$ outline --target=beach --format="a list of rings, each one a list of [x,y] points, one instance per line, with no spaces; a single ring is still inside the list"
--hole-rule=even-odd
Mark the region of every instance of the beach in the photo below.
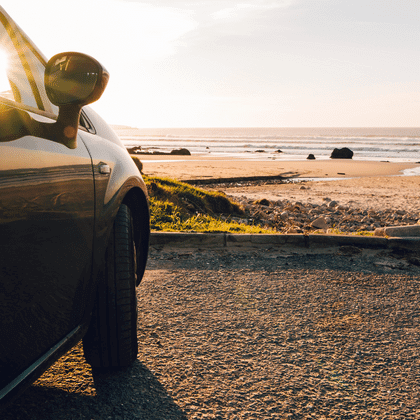
[[[418,199],[420,182],[420,128],[410,128],[286,128],[282,127],[262,128],[192,128],[141,129],[120,126],[115,128],[126,147],[137,147],[141,153],[137,155],[143,164],[143,173],[149,176],[167,177],[189,182],[195,182],[202,187],[218,189],[247,205],[256,200],[267,199],[279,209],[279,200],[287,207],[292,202],[315,205],[325,204],[327,200],[355,209],[366,211],[399,210],[419,220],[420,204]],[[331,153],[335,148],[347,148],[354,152],[353,159],[330,159]],[[184,148],[191,152],[191,156],[179,156],[171,154],[174,149]],[[401,223],[395,217],[383,223]],[[312,153],[316,159],[306,159]],[[312,210],[310,206],[301,212]],[[215,182],[212,186],[204,182]],[[169,153],[162,156],[156,153]]]
[[[204,155],[183,156],[163,155],[137,155],[143,163],[143,172],[149,176],[171,177],[180,180],[232,178],[242,178],[268,176],[280,176],[286,178],[296,177],[301,178],[323,178],[364,177],[398,175],[402,175],[404,170],[411,170],[419,167],[420,163],[402,162],[363,161],[350,159],[306,160],[297,161],[275,160],[249,160],[242,158],[211,157]]]
[[[404,162],[359,161],[338,159],[310,161],[261,161],[237,159],[214,158],[195,156],[180,157],[166,156],[139,156],[143,164],[143,174],[150,176],[169,177],[184,181],[216,181],[212,184],[199,186],[222,191],[247,208],[247,219],[277,230],[282,233],[303,233],[315,229],[312,225],[315,220],[322,217],[327,224],[321,224],[324,231],[335,227],[343,232],[372,231],[381,227],[413,225],[420,221],[420,202],[419,198],[420,181],[419,164]],[[264,199],[269,202],[256,207],[255,201]],[[419,174],[409,176],[410,172]],[[216,182],[221,179],[226,182]]]

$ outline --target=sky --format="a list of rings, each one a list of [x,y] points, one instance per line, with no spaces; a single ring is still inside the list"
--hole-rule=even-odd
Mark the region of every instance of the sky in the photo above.
[[[1,4],[48,58],[59,52],[78,51],[91,55],[101,62],[110,74],[109,84],[101,99],[92,106],[108,123],[146,127],[420,127],[420,0],[154,0],[149,2],[140,0],[2,0]]]

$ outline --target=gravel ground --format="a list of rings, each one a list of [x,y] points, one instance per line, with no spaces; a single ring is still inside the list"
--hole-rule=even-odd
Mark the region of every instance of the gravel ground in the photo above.
[[[32,419],[335,419],[420,419],[420,367],[419,363],[420,271],[418,255],[407,255],[404,251],[393,253],[343,247],[320,252],[287,248],[277,250],[197,251],[162,249],[152,249],[147,273],[138,291],[139,307],[139,358],[132,368],[110,374],[92,371],[84,361],[80,346],[74,349],[56,363],[0,417],[5,420]]]

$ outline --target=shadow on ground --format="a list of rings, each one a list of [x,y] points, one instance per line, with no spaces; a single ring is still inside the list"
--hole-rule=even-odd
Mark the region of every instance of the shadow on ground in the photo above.
[[[41,386],[37,383],[29,388],[11,405],[0,415],[2,420],[41,420],[105,419],[128,419],[161,420],[165,419],[186,420],[186,416],[181,409],[177,406],[151,371],[137,360],[132,367],[109,374],[99,371],[91,371],[90,384],[83,392],[74,392],[71,385],[72,393],[62,388],[67,380],[65,376],[62,377],[59,386]]]

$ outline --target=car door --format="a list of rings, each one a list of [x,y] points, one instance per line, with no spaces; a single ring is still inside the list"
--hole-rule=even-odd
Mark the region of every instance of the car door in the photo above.
[[[86,307],[86,291],[90,285],[94,223],[94,185],[91,158],[82,141],[78,141],[78,147],[72,150],[57,142],[26,134],[21,134],[17,120],[23,115],[46,124],[54,123],[58,110],[48,100],[44,90],[43,79],[45,60],[4,11],[0,7],[0,389],[13,378],[33,363],[79,325]]]

